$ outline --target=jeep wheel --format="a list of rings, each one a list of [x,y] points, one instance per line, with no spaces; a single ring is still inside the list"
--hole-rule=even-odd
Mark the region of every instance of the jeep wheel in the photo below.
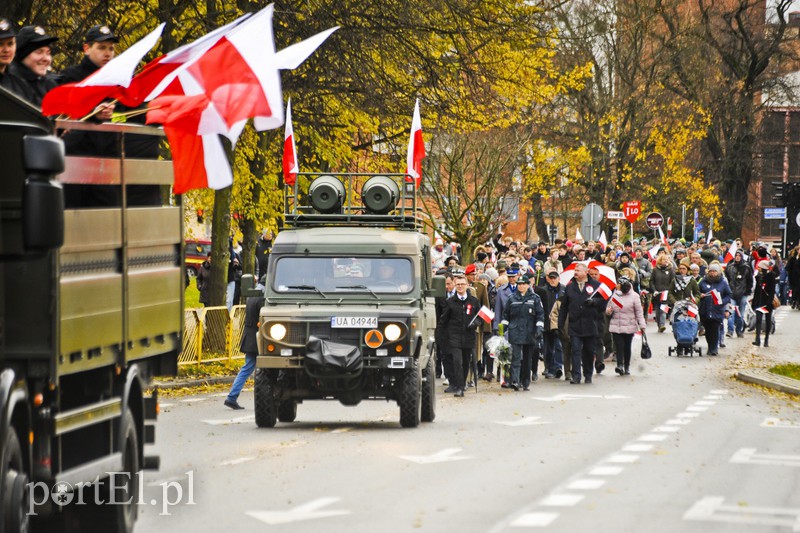
[[[278,408],[278,413],[277,417],[279,421],[284,422],[294,422],[296,418],[297,412],[297,400],[286,400],[280,402]]]
[[[139,494],[139,440],[135,420],[129,407],[123,413],[119,421],[118,432],[118,443],[114,450],[120,452],[122,457],[122,468],[120,472],[112,473],[113,483],[110,477],[103,482],[99,489],[100,499],[100,505],[96,502],[84,509],[80,519],[84,531],[90,523],[96,525],[97,530],[119,533],[132,533],[137,518],[139,507],[136,500]]]
[[[23,469],[23,457],[20,445],[15,429],[10,426],[3,444],[3,457],[0,466],[0,511],[0,531],[6,533],[21,531],[25,532],[29,530],[28,502],[29,491],[27,485],[28,479]]]
[[[405,370],[401,379],[397,386],[399,388],[398,393],[398,402],[400,409],[400,423],[402,427],[417,427],[420,422],[421,394],[421,377],[418,362],[414,360],[411,367]]]
[[[436,395],[435,372],[435,355],[431,353],[428,363],[422,373],[421,421],[424,422],[431,422],[435,419]]]
[[[255,397],[254,407],[255,411],[255,420],[258,427],[263,428],[267,427],[271,428],[275,426],[277,406],[273,396],[273,386],[265,369],[257,369],[255,375],[254,393]]]

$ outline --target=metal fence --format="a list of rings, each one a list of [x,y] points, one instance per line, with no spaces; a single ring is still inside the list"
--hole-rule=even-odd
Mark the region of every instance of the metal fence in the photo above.
[[[205,362],[227,360],[243,356],[239,349],[245,316],[245,305],[237,305],[229,312],[226,306],[216,307],[207,307],[185,310],[183,348],[179,358],[179,365],[193,364]]]

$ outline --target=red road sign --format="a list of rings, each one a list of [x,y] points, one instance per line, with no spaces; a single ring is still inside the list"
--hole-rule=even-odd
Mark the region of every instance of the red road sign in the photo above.
[[[640,218],[641,214],[641,201],[630,201],[623,204],[623,212],[626,220],[632,224]]]

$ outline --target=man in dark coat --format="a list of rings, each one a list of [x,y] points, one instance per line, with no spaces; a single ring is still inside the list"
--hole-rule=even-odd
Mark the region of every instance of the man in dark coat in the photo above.
[[[743,253],[738,249],[735,253],[733,261],[729,263],[725,269],[725,276],[731,289],[732,295],[732,302],[740,311],[733,314],[735,330],[737,337],[743,338],[745,326],[743,318],[747,307],[748,296],[752,294],[754,279],[753,271],[748,263],[744,259]],[[728,334],[732,337],[732,330],[729,319]]]
[[[573,279],[569,282],[561,299],[561,306],[559,314],[559,328],[563,327],[566,320],[569,319],[568,333],[571,339],[572,367],[572,384],[579,384],[581,377],[581,368],[583,368],[583,373],[586,384],[592,383],[592,376],[594,368],[594,345],[601,332],[598,329],[598,315],[605,307],[606,301],[597,293],[600,283],[588,277],[588,267],[580,262],[575,268]]]
[[[442,319],[447,299],[455,295],[454,279],[452,273],[444,273],[445,281],[446,295],[443,297],[435,297],[435,304],[436,327],[435,331],[436,353],[436,378],[443,376],[449,381],[449,378],[452,374],[452,361],[447,340],[447,333],[442,323]]]
[[[24,81],[10,72],[10,66],[14,59],[16,51],[16,35],[13,24],[8,19],[0,18],[0,86],[14,93],[19,97],[26,98],[27,88]]]
[[[535,382],[538,371],[538,352],[534,349],[537,343],[541,341],[544,325],[544,312],[540,298],[530,287],[531,282],[529,276],[525,275],[518,280],[518,290],[512,294],[504,311],[503,322],[508,328],[508,339],[512,346],[511,379],[511,387],[517,392],[521,385],[524,390],[529,390],[532,369]],[[534,357],[536,365],[531,364]]]
[[[469,283],[464,276],[456,277],[455,284],[456,294],[447,300],[441,319],[442,325],[447,333],[447,339],[452,358],[453,365],[452,377],[449,377],[451,387],[456,397],[464,397],[466,373],[472,360],[475,342],[475,331],[482,321],[476,318],[481,305],[476,297],[471,295],[468,290]]]
[[[224,405],[235,410],[240,410],[245,408],[238,403],[238,398],[247,380],[255,370],[256,360],[258,353],[257,339],[260,310],[264,303],[264,296],[247,297],[245,319],[240,347],[240,351],[245,354],[245,363],[241,368],[236,377],[233,383],[230,391],[224,402]],[[264,289],[263,285],[258,285],[257,288]]]
[[[211,261],[212,257],[210,252],[206,260],[201,265],[197,272],[196,282],[199,293],[199,303],[200,303],[206,306],[210,304],[210,292]]]
[[[550,271],[546,278],[546,285],[535,289],[542,302],[545,320],[545,325],[543,335],[543,347],[545,363],[545,370],[543,374],[546,378],[559,378],[563,375],[562,368],[563,363],[561,346],[558,329],[558,322],[550,320],[550,315],[556,302],[564,293],[565,288],[560,282],[560,277],[557,271]]]
[[[257,242],[255,251],[256,257],[256,277],[259,278],[263,277],[267,272],[269,256],[271,252],[273,236],[270,230],[264,229]]]

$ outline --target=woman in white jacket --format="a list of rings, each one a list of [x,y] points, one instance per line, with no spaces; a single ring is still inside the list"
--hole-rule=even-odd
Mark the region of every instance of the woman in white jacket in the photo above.
[[[617,364],[615,371],[620,375],[630,375],[631,348],[633,336],[637,331],[644,331],[646,327],[641,300],[638,293],[633,290],[631,280],[625,276],[621,276],[617,281],[617,289],[609,300],[605,313],[610,316],[609,330],[612,334],[616,351]]]

